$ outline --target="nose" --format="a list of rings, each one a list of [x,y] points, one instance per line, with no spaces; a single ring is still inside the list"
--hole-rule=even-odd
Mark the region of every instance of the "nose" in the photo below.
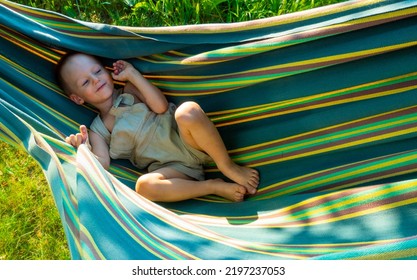
[[[91,78],[94,84],[95,84],[100,81],[99,77],[98,76],[93,74],[92,76],[91,74]]]

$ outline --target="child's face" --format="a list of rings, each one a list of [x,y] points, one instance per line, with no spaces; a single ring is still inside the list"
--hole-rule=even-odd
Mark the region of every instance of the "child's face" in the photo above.
[[[114,87],[113,80],[107,70],[97,61],[92,57],[82,54],[77,54],[70,58],[65,65],[63,69],[63,76],[71,91],[70,99],[79,104],[86,102],[92,105],[97,105],[111,98],[113,93]]]

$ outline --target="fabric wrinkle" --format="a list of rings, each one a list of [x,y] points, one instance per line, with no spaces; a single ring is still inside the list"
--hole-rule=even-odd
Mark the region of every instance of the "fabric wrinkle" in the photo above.
[[[163,167],[170,167],[192,178],[199,180],[204,180],[204,172],[203,167],[204,163],[212,161],[208,155],[189,146],[180,137],[174,115],[176,108],[174,104],[170,103],[168,111],[162,114],[157,114],[153,112],[143,103],[134,103],[134,99],[132,95],[124,93],[116,92],[118,96],[114,98],[114,103],[110,113],[115,116],[115,124],[111,134],[107,129],[99,116],[94,120],[90,128],[104,138],[109,146],[109,154],[112,159],[126,159],[130,160],[132,164],[141,169],[147,168],[149,172],[154,171]]]

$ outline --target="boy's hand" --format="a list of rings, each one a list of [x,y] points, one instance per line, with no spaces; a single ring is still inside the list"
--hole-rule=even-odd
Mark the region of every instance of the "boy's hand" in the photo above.
[[[114,70],[112,74],[113,79],[120,81],[129,81],[132,74],[139,74],[139,70],[138,72],[131,64],[127,62],[122,60],[119,60],[114,63],[113,64]]]
[[[72,134],[65,139],[66,143],[67,143],[77,148],[82,144],[87,144],[88,147],[91,151],[91,147],[88,140],[88,133],[87,129],[85,125],[81,125],[80,128],[80,132],[74,135],[75,134]]]

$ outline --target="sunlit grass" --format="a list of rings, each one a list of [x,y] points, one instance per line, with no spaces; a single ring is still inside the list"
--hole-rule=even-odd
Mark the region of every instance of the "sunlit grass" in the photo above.
[[[4,142],[0,142],[0,152],[1,156],[0,169],[0,259],[69,259],[69,253],[61,222],[48,185],[38,164],[25,152],[8,145]]]

